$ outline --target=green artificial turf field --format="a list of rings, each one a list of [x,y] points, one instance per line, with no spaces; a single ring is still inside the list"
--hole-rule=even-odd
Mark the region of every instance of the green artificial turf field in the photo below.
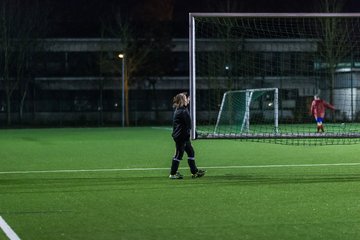
[[[257,239],[315,240],[326,239],[360,239],[360,145],[322,146],[294,146],[226,140],[197,140],[193,142],[196,153],[198,167],[207,169],[206,177],[198,179],[191,179],[186,160],[181,163],[181,172],[186,177],[182,180],[168,180],[169,169],[174,148],[169,128],[86,128],[66,129],[38,129],[0,130],[0,215],[21,239],[47,240],[66,239],[172,239]],[[0,239],[7,239],[4,233],[0,230]]]

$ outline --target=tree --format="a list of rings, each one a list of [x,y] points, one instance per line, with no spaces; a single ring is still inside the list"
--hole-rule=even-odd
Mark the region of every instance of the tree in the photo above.
[[[324,17],[326,18],[319,18],[319,26],[321,30],[321,37],[322,35],[320,46],[320,56],[326,67],[325,69],[327,78],[326,83],[330,96],[330,103],[333,104],[334,100],[334,95],[335,77],[336,69],[339,63],[345,59],[351,52],[353,47],[351,42],[350,35],[351,30],[349,25],[345,24],[342,18],[330,18]],[[344,6],[345,2],[344,0],[321,0],[319,3],[319,8],[321,12],[328,13],[334,13],[341,12]]]
[[[18,0],[2,0],[0,7],[0,34],[1,44],[0,67],[1,76],[3,83],[5,93],[7,117],[7,124],[10,125],[12,121],[11,116],[12,108],[11,110],[13,96],[15,91],[18,91],[21,98],[19,110],[20,116],[21,117],[28,86],[28,78],[24,78],[25,70],[29,70],[29,62],[33,51],[37,43],[36,38],[40,28],[44,26],[46,21],[42,18],[45,14],[39,14],[40,10],[40,5],[38,1],[32,1],[31,4]]]
[[[129,117],[129,85],[134,81],[136,73],[140,67],[144,62],[150,51],[150,49],[145,45],[143,40],[137,38],[136,35],[135,29],[131,27],[132,25],[129,19],[122,18],[120,10],[118,12],[114,12],[113,19],[107,19],[103,21],[102,27],[106,33],[103,36],[113,37],[111,38],[119,39],[119,44],[123,50],[122,49],[122,53],[125,57],[124,60],[125,68],[124,81],[125,103],[125,118],[126,126],[129,126],[130,122]],[[121,69],[119,66],[119,59],[116,53],[113,59],[107,59],[103,57],[100,57],[100,64],[103,67],[113,69],[113,71],[119,75],[121,74]]]
[[[134,14],[135,18],[131,18],[124,13],[121,8],[115,9],[111,19],[105,20],[103,26],[106,30],[108,37],[119,39],[119,45],[121,45],[123,50],[122,52],[125,56],[125,84],[124,88],[125,92],[125,117],[126,125],[129,126],[129,86],[135,83],[136,79],[144,80],[148,76],[156,76],[161,77],[170,72],[171,66],[171,41],[172,37],[171,32],[171,24],[173,9],[173,4],[174,0],[150,0],[152,1],[139,2]],[[108,61],[107,65],[112,65],[115,73],[121,74],[119,66],[119,59],[116,61]]]
[[[151,105],[155,112],[155,118],[159,119],[158,96],[156,86],[157,82],[174,70],[174,55],[172,52],[173,22],[174,0],[151,0],[149,1],[145,1],[141,8],[139,8],[140,21],[140,25],[149,30],[145,35],[146,41],[150,50],[150,53],[142,67],[138,73],[142,79],[147,79],[152,88],[152,92],[150,101],[154,104]]]

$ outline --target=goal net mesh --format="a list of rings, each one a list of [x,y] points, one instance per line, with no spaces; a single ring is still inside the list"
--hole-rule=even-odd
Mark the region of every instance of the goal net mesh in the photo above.
[[[199,138],[234,138],[257,141],[275,142],[289,144],[301,144],[308,143],[321,145],[358,143],[360,135],[360,31],[360,16],[335,14],[313,15],[295,15],[288,14],[280,15],[227,15],[223,16],[201,14],[193,16],[190,33],[190,88],[194,97],[193,126]],[[325,132],[317,134],[317,124],[314,117],[310,113],[310,107],[315,94],[324,100],[334,106],[335,110],[326,110],[323,124]],[[269,91],[254,91],[248,103],[246,93],[247,89],[278,89],[277,110],[277,127],[274,121],[274,94]],[[249,116],[245,116],[247,105],[248,104]],[[227,92],[228,98],[224,99]]]

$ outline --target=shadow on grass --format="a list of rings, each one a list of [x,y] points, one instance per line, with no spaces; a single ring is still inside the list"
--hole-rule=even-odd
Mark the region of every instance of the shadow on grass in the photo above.
[[[312,174],[302,175],[269,175],[271,176],[265,175],[239,175],[225,174],[227,175],[212,176],[208,176],[209,181],[220,183],[225,183],[248,184],[300,184],[323,183],[328,183],[351,182],[360,182],[360,174],[316,174],[310,175]]]

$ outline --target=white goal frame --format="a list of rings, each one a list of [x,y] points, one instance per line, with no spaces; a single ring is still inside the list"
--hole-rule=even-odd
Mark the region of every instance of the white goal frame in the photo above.
[[[273,92],[273,96],[274,116],[274,133],[278,133],[278,114],[279,110],[278,103],[278,88],[259,88],[257,89],[253,89],[239,90],[229,91],[224,94],[223,97],[218,115],[217,120],[215,127],[214,134],[217,134],[217,131],[218,125],[220,121],[221,116],[226,98],[229,93],[241,93],[241,92],[245,93],[245,112],[243,120],[241,124],[241,133],[248,132],[250,128],[250,107],[252,100],[252,96],[254,92]]]
[[[195,17],[226,17],[230,18],[237,17],[252,17],[256,18],[273,17],[287,18],[288,17],[318,17],[322,18],[333,17],[360,17],[360,13],[189,13],[189,87],[190,99],[193,104],[190,104],[190,113],[192,121],[191,124],[191,138],[196,140],[196,77],[195,44],[196,35],[195,32]],[[285,134],[276,133],[274,134],[270,134],[268,138],[335,138],[356,138],[360,137],[359,133],[336,134],[326,133],[320,136],[312,133],[299,135]],[[240,137],[236,135],[232,136],[213,136],[209,135],[208,138],[237,138]],[[249,138],[258,138],[257,134],[250,134],[246,137],[244,133],[244,137]],[[264,138],[264,135],[259,136]]]

